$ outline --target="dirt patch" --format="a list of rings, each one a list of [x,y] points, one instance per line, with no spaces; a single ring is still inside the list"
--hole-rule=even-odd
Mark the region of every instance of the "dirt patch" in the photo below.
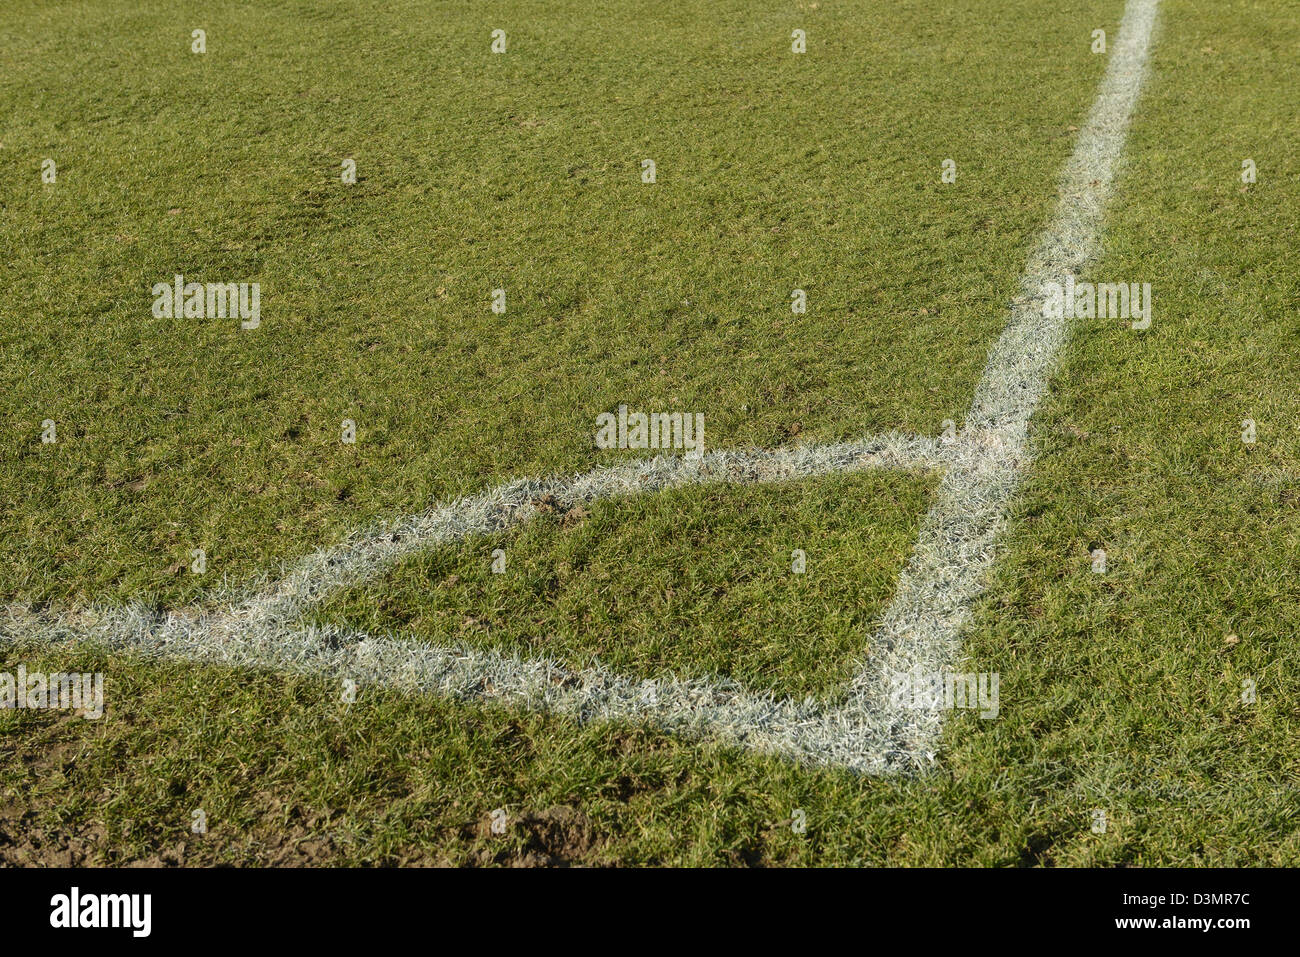
[[[560,805],[537,812],[528,812],[507,818],[506,834],[492,834],[490,819],[485,819],[467,830],[466,838],[474,839],[479,848],[467,863],[474,866],[543,867],[562,867],[604,864],[601,851],[604,842],[598,837],[588,818],[572,807]]]
[[[104,863],[102,858],[106,835],[101,827],[95,826],[79,834],[58,833],[37,825],[37,815],[10,802],[0,805],[0,866],[76,867]]]
[[[248,798],[257,825],[233,834],[219,821],[210,821],[208,834],[177,833],[173,826],[145,838],[146,848],[140,852],[123,852],[121,834],[113,840],[103,822],[88,817],[55,822],[77,780],[77,759],[85,745],[86,721],[72,714],[44,712],[25,721],[20,729],[7,736],[0,753],[0,771],[15,779],[0,794],[0,866],[41,867],[127,866],[157,867],[235,864],[284,867],[333,865],[346,856],[328,818],[289,804],[274,792],[256,792]],[[412,855],[404,864],[431,863],[425,855]]]
[[[230,847],[215,833],[208,836],[195,836],[155,850],[147,855],[120,861],[110,858],[108,834],[97,822],[75,832],[58,831],[40,826],[38,813],[23,811],[11,803],[0,806],[0,866],[80,867],[118,864],[131,867],[207,866],[233,862],[275,867],[324,866],[336,863],[341,854],[332,835],[316,833],[300,826],[294,826],[243,839]]]
[[[101,862],[106,835],[101,827],[95,826],[76,833],[65,833],[41,826],[39,811],[20,789],[15,793],[0,796],[0,866],[82,866]],[[9,736],[10,743],[21,743],[22,747],[5,748],[6,755],[29,781],[44,780],[65,781],[74,771],[78,745],[66,736],[77,731],[84,719],[71,713],[43,712],[38,717],[25,720],[20,732]]]

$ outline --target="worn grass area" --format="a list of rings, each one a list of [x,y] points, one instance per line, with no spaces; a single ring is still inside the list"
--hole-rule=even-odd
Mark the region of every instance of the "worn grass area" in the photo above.
[[[1156,320],[1145,334],[1117,322],[1082,320],[1034,428],[1038,455],[1014,514],[1004,554],[966,642],[964,669],[1001,673],[1000,718],[953,715],[933,774],[914,780],[870,780],[670,738],[645,730],[368,692],[349,708],[322,682],[143,662],[80,650],[0,648],[0,667],[104,669],[110,709],[101,723],[43,713],[0,713],[0,859],[77,861],[306,862],[1109,865],[1300,864],[1296,562],[1300,492],[1300,359],[1293,347],[1300,275],[1292,249],[1300,215],[1300,150],[1293,129],[1300,27],[1281,4],[1164,0],[1161,32],[1108,227],[1105,255],[1089,278],[1153,283]],[[182,522],[217,510],[218,491],[178,486],[151,506],[99,486],[63,489],[62,480],[134,456],[107,442],[68,460],[3,519],[13,588],[27,594],[103,591],[148,549],[121,532],[170,500]],[[267,556],[349,526],[353,512],[401,506],[459,482],[491,455],[547,462],[549,434],[523,448],[429,431],[411,455],[388,448],[392,486],[355,481],[352,506],[330,506],[271,535],[257,522],[298,492],[292,467],[275,477],[291,488],[248,507],[246,554]],[[1079,81],[1077,103],[1053,121],[1075,122],[1091,92],[1093,63],[1052,65],[1036,40],[997,64],[1007,86],[988,107],[1010,137],[1067,76]],[[943,320],[879,326],[897,336],[900,403],[933,416],[947,406],[924,391],[953,372],[907,337],[943,328],[941,338],[966,342],[970,327]],[[1053,36],[1070,19],[1035,3],[919,20],[915,3],[892,14],[907,37],[979,35],[1013,11],[1032,11],[1033,33]],[[863,312],[843,356],[825,355],[811,336],[802,361],[863,369],[862,392],[838,394],[803,425],[837,435],[848,405],[882,386],[870,373],[871,318]],[[611,541],[622,542],[621,505],[569,526],[540,526],[507,547],[540,575],[569,546],[603,547],[584,523],[608,522]],[[90,356],[107,367],[135,360],[95,339],[125,332],[69,315],[65,381],[95,381]],[[271,379],[235,365],[228,381],[235,397],[260,380],[331,391],[297,368],[291,351],[262,357]],[[754,537],[728,526],[719,540],[760,555],[779,527],[831,527],[841,509],[805,511],[789,499],[792,515]],[[47,451],[6,434],[5,482],[31,490]],[[993,296],[980,306],[988,324],[1002,321],[998,296],[1021,263],[990,239]],[[307,403],[320,443],[286,444],[286,464],[337,454],[324,436],[334,423]],[[80,534],[114,573],[79,557],[48,586],[34,582]],[[930,290],[936,271],[908,278],[911,260],[879,245],[881,276]],[[36,395],[53,370],[19,377],[6,360],[7,396]],[[72,528],[51,517],[35,542],[19,531],[56,506],[86,519]],[[667,529],[672,521],[650,501],[632,506],[636,529]],[[878,193],[862,197],[853,248],[867,245]],[[995,154],[1005,175],[988,196],[1014,195],[1020,158]],[[1042,213],[1056,173],[1029,156]],[[633,575],[645,562],[644,550],[607,565],[610,577]],[[890,45],[921,74],[937,67],[895,37]],[[767,442],[767,412],[731,436]],[[242,414],[277,420],[289,400],[278,398]],[[1260,182],[1242,189],[1239,166],[1247,156],[1259,163]],[[429,468],[450,452],[464,452],[465,473]],[[860,278],[871,273],[851,255],[825,260]],[[493,809],[508,811],[507,834],[494,837],[487,826]],[[209,835],[188,835],[192,810],[208,812]],[[225,458],[210,452],[215,488],[230,480]],[[353,474],[383,475],[359,445]],[[5,312],[5,357],[24,339]],[[309,329],[279,330],[268,319],[266,332],[305,343]],[[41,414],[11,409],[5,412],[30,432]],[[1089,551],[1107,549],[1108,573],[1091,572]],[[889,75],[890,90],[939,80]],[[795,355],[768,342],[770,370]],[[414,596],[419,564],[399,572],[410,577],[397,594]],[[1258,442],[1241,442],[1241,419],[1257,421]],[[449,552],[424,567],[459,575]],[[944,86],[959,104],[980,82]],[[775,586],[758,597],[764,609],[781,608]],[[697,489],[683,522],[713,494]],[[1094,810],[1107,812],[1106,833],[1092,833]],[[806,812],[807,834],[792,832],[794,810]],[[598,592],[593,579],[579,577],[574,595]],[[953,132],[949,115],[916,119]],[[1258,688],[1254,705],[1241,700],[1244,680]],[[320,189],[333,160],[321,146]],[[626,295],[649,288],[629,275]],[[7,137],[0,163],[15,169]],[[466,416],[490,414],[473,398]],[[894,122],[879,137],[907,136]]]
[[[797,697],[830,695],[850,677],[914,541],[933,481],[897,473],[865,473],[831,479],[746,487],[709,486],[599,503],[590,510],[550,511],[514,537],[483,539],[444,547],[406,561],[381,578],[342,595],[322,609],[319,618],[377,634],[401,632],[438,643],[490,647],[529,656],[545,655],[575,668],[598,662],[619,672],[650,679],[665,675],[728,675],[749,687]],[[504,552],[504,571],[492,572],[492,553]],[[794,550],[803,551],[804,571],[795,573]]]
[[[0,577],[6,597],[186,602],[225,576],[238,582],[372,520],[520,476],[582,470],[602,460],[592,443],[596,414],[616,407],[704,412],[710,447],[852,438],[894,426],[932,434],[963,413],[1028,242],[1050,209],[1052,182],[1104,64],[1078,38],[1117,19],[1119,0],[1074,0],[1045,16],[1039,0],[890,3],[866,15],[858,5],[689,1],[658,10],[632,3],[211,3],[199,17],[180,4],[101,2],[54,6],[8,0],[0,51],[0,245],[0,396]],[[149,287],[179,272],[194,281],[260,281],[263,326],[243,333],[234,321],[153,319]],[[207,549],[207,576],[186,573],[192,548]],[[792,28],[808,30],[809,53],[790,54]],[[958,159],[958,184],[940,184],[940,162]],[[491,55],[489,32],[507,29],[508,53]],[[793,288],[809,292],[808,314],[790,313]],[[57,422],[59,444],[39,444],[42,420]],[[358,423],[358,444],[340,445],[342,419]],[[357,160],[358,184],[340,182],[342,158]],[[207,30],[207,54],[190,53],[190,31]],[[43,158],[57,160],[58,183],[40,183]],[[490,293],[507,289],[507,314],[490,312]],[[657,161],[657,183],[640,182],[641,159]]]

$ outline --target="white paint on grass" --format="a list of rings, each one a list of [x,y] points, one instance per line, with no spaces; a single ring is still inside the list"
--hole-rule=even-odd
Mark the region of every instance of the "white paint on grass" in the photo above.
[[[713,451],[696,458],[665,455],[595,470],[569,478],[525,479],[506,484],[481,495],[401,519],[368,532],[343,545],[310,555],[282,578],[242,603],[237,613],[246,621],[258,625],[293,621],[337,591],[370,580],[404,557],[473,535],[495,534],[517,527],[537,514],[536,503],[546,497],[569,506],[590,504],[603,499],[658,492],[703,483],[753,484],[873,469],[942,470],[952,458],[953,449],[932,438],[891,433],[855,443],[748,451]]]
[[[210,608],[159,614],[135,607],[54,612],[11,607],[0,620],[0,634],[19,640],[94,642],[167,658],[335,677],[383,687],[559,711],[583,719],[629,719],[818,764],[842,766],[869,773],[922,770],[932,762],[943,713],[902,708],[890,702],[889,679],[898,672],[951,670],[973,601],[984,585],[1019,477],[1031,458],[1027,427],[1069,330],[1066,320],[1043,317],[1042,288],[1077,272],[1096,254],[1104,211],[1144,75],[1159,0],[1130,0],[1100,90],[1060,180],[1058,208],[1027,263],[1008,323],[992,350],[961,433],[953,444],[893,434],[858,444],[747,452],[712,452],[697,460],[661,457],[565,479],[524,480],[372,530],[343,545],[310,555],[283,577],[243,599]],[[440,544],[517,527],[534,515],[539,497],[571,505],[707,482],[768,482],[868,468],[944,469],[944,475],[893,597],[847,691],[834,700],[796,702],[746,690],[727,680],[663,678],[652,685],[598,668],[567,670],[555,662],[300,624],[304,616],[333,593],[371,580],[402,558]]]
[[[915,553],[900,577],[898,587],[864,663],[853,683],[845,710],[857,715],[871,710],[873,702],[888,702],[889,677],[899,672],[937,673],[950,669],[959,652],[960,635],[993,562],[995,546],[1021,473],[1031,457],[1027,425],[1046,387],[1055,360],[1068,335],[1068,318],[1044,318],[1044,292],[1049,282],[1062,283],[1097,255],[1105,208],[1143,81],[1160,0],[1130,0],[1096,99],[1060,178],[1058,208],[1027,262],[1008,323],[991,352],[961,433],[965,450],[946,473],[920,531]],[[853,727],[863,749],[882,753],[886,762],[922,767],[936,746],[942,711],[894,709]]]

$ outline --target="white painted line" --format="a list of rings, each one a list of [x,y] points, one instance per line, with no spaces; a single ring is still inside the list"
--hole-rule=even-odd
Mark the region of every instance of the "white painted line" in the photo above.
[[[399,689],[554,710],[584,719],[629,719],[816,763],[876,773],[924,769],[937,748],[942,712],[907,709],[890,703],[889,677],[898,672],[942,672],[952,668],[973,601],[984,585],[1019,477],[1031,458],[1027,428],[1068,331],[1068,320],[1043,318],[1041,289],[1079,270],[1097,251],[1104,211],[1144,76],[1159,0],[1130,0],[1096,100],[1061,177],[1058,209],[1028,261],[1008,324],[993,348],[963,429],[954,444],[892,434],[860,444],[753,452],[713,452],[698,460],[658,458],[560,480],[523,480],[445,507],[411,516],[305,559],[282,578],[244,599],[215,608],[157,615],[136,607],[53,612],[11,607],[0,620],[0,636],[32,642],[90,641],[164,657],[326,676]],[[935,468],[947,467],[934,501],[922,523],[918,543],[848,690],[836,701],[781,701],[719,679],[637,681],[596,668],[570,672],[554,662],[361,634],[346,629],[302,627],[301,617],[331,594],[372,579],[397,560],[432,546],[518,526],[536,512],[531,502],[548,493],[563,502],[580,503],[707,482],[763,482],[872,468]]]
[[[918,543],[862,667],[852,685],[846,711],[863,717],[851,732],[862,744],[848,747],[849,754],[882,753],[888,766],[923,767],[937,747],[943,711],[888,709],[869,720],[864,716],[888,698],[889,676],[902,672],[934,673],[949,670],[957,658],[962,628],[968,623],[972,603],[984,587],[1018,479],[1032,457],[1027,425],[1046,388],[1057,354],[1067,338],[1069,319],[1043,317],[1045,284],[1076,274],[1098,251],[1104,213],[1144,78],[1160,0],[1129,0],[1097,97],[1060,179],[1058,208],[1027,262],[1008,323],[991,352],[964,425],[965,449],[945,475],[920,530]]]
[[[516,481],[450,505],[406,517],[370,531],[345,544],[310,555],[285,576],[242,603],[237,614],[249,623],[293,621],[338,590],[368,581],[404,557],[469,536],[498,533],[519,526],[537,514],[534,502],[547,495],[564,504],[589,504],[607,498],[658,492],[701,483],[752,484],[874,469],[938,470],[945,467],[955,451],[932,438],[890,433],[856,443],[798,447],[769,450],[708,452],[699,458],[660,456],[598,469],[569,478]]]

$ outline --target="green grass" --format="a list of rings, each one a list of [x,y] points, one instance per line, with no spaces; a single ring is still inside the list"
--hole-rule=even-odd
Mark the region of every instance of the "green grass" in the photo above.
[[[1265,4],[1239,2],[1208,11],[1178,1],[1167,5],[1152,76],[1131,139],[1123,193],[1110,218],[1105,251],[1092,276],[1153,282],[1156,321],[1145,335],[1109,321],[1081,322],[1035,433],[1041,453],[1013,521],[1009,549],[966,650],[973,659],[1014,674],[1007,719],[959,748],[984,765],[1012,768],[1040,833],[1051,835],[1082,805],[1116,809],[1127,823],[1087,852],[1050,847],[1049,861],[1190,864],[1295,864],[1300,857],[1300,825],[1294,805],[1300,762],[1295,746],[1300,694],[1295,648],[1300,606],[1294,586],[1300,530],[1296,509],[1300,454],[1294,319],[1300,300],[1300,270],[1288,247],[1300,221],[1300,148],[1287,130],[1292,109],[1286,91],[1300,75],[1291,58],[1300,28]],[[1108,574],[1093,575],[1087,555],[1097,546],[1108,550]],[[1263,172],[1254,186],[1239,180],[1244,158],[1254,158]],[[1243,443],[1241,420],[1258,420],[1258,443]],[[1241,701],[1246,679],[1257,685],[1257,704]]]
[[[704,412],[712,448],[851,438],[894,427],[933,434],[964,411],[1029,242],[1051,208],[1051,187],[1104,64],[1077,38],[1116,19],[1119,0],[1072,2],[1041,18],[1037,1],[890,4],[868,16],[855,6],[693,1],[654,11],[635,3],[212,4],[199,18],[175,4],[97,2],[51,8],[9,0],[0,45],[0,166],[0,284],[0,495],[0,576],[7,594],[30,600],[187,601],[225,576],[240,581],[375,519],[517,477],[581,470],[609,457],[592,448],[596,414],[618,406]],[[263,327],[249,334],[232,322],[153,319],[149,288],[179,272],[196,281],[260,281]],[[193,547],[209,552],[207,577],[185,573]],[[60,164],[57,184],[42,186],[38,166],[48,156]],[[492,56],[488,33],[506,27],[510,52]],[[57,421],[60,444],[39,445],[40,422]],[[957,185],[939,183],[941,160],[959,160]],[[789,33],[807,29],[809,53],[790,54]],[[357,159],[359,183],[341,184],[342,158]],[[207,29],[208,53],[189,52],[190,31]],[[809,292],[808,314],[790,313],[793,288]],[[342,419],[358,423],[357,445],[339,444]],[[488,308],[495,287],[509,292],[505,317]],[[658,183],[642,185],[639,163],[656,159]]]
[[[617,672],[652,679],[670,672],[682,675],[725,674],[750,687],[796,697],[832,695],[852,674],[913,543],[934,482],[898,473],[870,473],[827,480],[749,487],[708,486],[597,504],[589,511],[549,512],[512,538],[486,539],[439,548],[404,562],[379,579],[340,596],[323,608],[318,618],[379,634],[396,631],[441,644],[489,647],[528,656],[546,655],[576,668],[598,661]],[[505,571],[493,574],[491,555],[499,547],[506,553]],[[805,571],[794,573],[793,550],[804,551]]]
[[[970,668],[1001,673],[1000,718],[953,715],[932,775],[912,780],[866,779],[669,737],[648,730],[365,691],[351,708],[324,682],[136,661],[85,650],[0,649],[0,667],[104,669],[110,705],[101,723],[41,713],[0,714],[0,823],[78,861],[175,859],[192,862],[1035,865],[1293,865],[1300,862],[1296,561],[1300,527],[1299,361],[1293,345],[1300,275],[1292,252],[1300,211],[1300,150],[1292,133],[1300,27],[1272,3],[1168,1],[1094,279],[1153,283],[1156,321],[1142,335],[1117,322],[1081,320],[1033,429],[1038,454],[1013,514],[1004,552],[963,648]],[[337,365],[313,326],[264,321],[277,345],[253,356],[233,331],[158,328],[145,336],[145,283],[171,254],[154,234],[118,256],[154,256],[104,301],[126,324],[50,307],[48,325],[19,320],[9,299],[0,326],[6,356],[4,552],[10,593],[52,596],[183,592],[138,570],[156,547],[131,535],[170,513],[184,542],[207,516],[250,537],[231,544],[230,567],[252,569],[342,532],[363,514],[395,511],[509,472],[583,466],[588,413],[613,400],[720,398],[710,443],[778,441],[781,411],[819,439],[891,424],[915,427],[961,410],[1033,231],[1043,223],[1069,136],[1018,149],[1077,120],[1093,92],[1098,63],[1048,57],[1051,40],[1115,25],[1116,4],[1059,8],[1028,3],[958,7],[948,20],[917,2],[868,18],[829,4],[799,16],[841,17],[844,56],[804,88],[774,84],[752,109],[802,97],[878,99],[881,116],[839,108],[846,126],[826,129],[826,176],[842,175],[843,195],[809,179],[801,216],[844,217],[841,251],[828,225],[790,235],[744,229],[743,196],[714,214],[715,246],[683,227],[655,248],[693,259],[651,281],[580,225],[606,201],[631,223],[610,233],[645,241],[650,227],[627,211],[633,186],[577,192],[567,235],[604,292],[587,301],[609,325],[510,323],[513,339],[486,314],[487,267],[465,265],[440,321],[439,357],[480,341],[441,394],[488,432],[455,434],[427,422],[403,443],[340,452],[329,437],[345,404],[323,409],[305,396],[384,395],[395,436],[429,417],[407,389],[421,362],[406,314],[349,328],[384,344]],[[506,543],[518,580],[488,582],[472,544],[414,560],[343,608],[355,620],[453,628],[452,614],[499,615],[504,647],[552,624],[571,655],[625,653],[628,667],[730,668],[750,681],[823,682],[838,650],[812,652],[809,677],[717,641],[733,609],[702,590],[730,576],[685,559],[698,548],[728,568],[756,568],[758,612],[827,620],[781,593],[782,537],[824,530],[834,546],[800,588],[837,602],[879,546],[851,541],[852,513],[923,498],[911,483],[875,478],[607,504],[576,525],[544,522]],[[603,187],[588,146],[609,135],[609,169],[634,177],[639,114],[612,96],[661,107],[647,131],[678,117],[675,166],[744,137],[732,111],[698,136],[680,134],[711,108],[676,104],[669,79],[715,96],[791,67],[779,57],[721,60],[712,33],[667,69],[668,45],[636,44],[662,80],[642,87],[572,68],[573,94],[606,129],[523,152],[539,164],[568,142]],[[776,272],[782,248],[819,263],[856,315],[812,312],[792,335],[777,275],[769,320],[787,323],[782,347],[761,321],[748,341],[714,303],[712,328],[681,312],[661,328],[692,330],[702,351],[656,380],[629,342],[636,298],[668,286],[670,303],[712,283],[717,296]],[[662,611],[665,594],[632,544],[651,534],[663,541],[660,575],[700,576],[679,598],[705,622],[683,659],[582,621],[606,609],[597,573],[634,584]],[[34,197],[8,173],[34,178],[40,151],[57,145],[55,110],[5,118],[5,219],[86,242],[68,197]],[[169,448],[158,435],[115,446],[181,379],[172,338],[192,342],[206,397],[178,420],[154,497],[79,481],[99,469],[132,476],[141,449]],[[448,253],[436,243],[408,244],[433,217],[431,200],[359,219],[357,234],[328,230],[318,241],[344,247],[369,233],[394,257],[363,267],[395,274]],[[424,105],[395,95],[355,117],[391,127],[390,169],[423,163]],[[32,438],[53,382],[69,385],[61,400],[94,416],[96,441],[42,449]],[[983,170],[946,195],[931,185],[926,135],[947,155],[957,134],[984,142]],[[5,285],[26,291],[58,274],[100,275],[69,250],[41,266],[27,239]],[[257,439],[242,466],[208,445],[218,393]],[[16,48],[37,54],[35,21],[20,19],[3,40],[3,93],[14,100]],[[854,151],[868,162],[915,164],[917,178],[845,185]],[[528,249],[520,234],[510,268],[541,282],[580,272]],[[967,305],[902,322],[884,304],[968,293]],[[785,365],[807,374],[799,403],[752,399]],[[871,226],[899,238],[933,215],[938,269]],[[537,406],[483,401],[508,377],[543,383]],[[353,71],[393,72],[375,55],[320,74],[314,83],[344,85]],[[297,468],[352,481],[346,503],[331,488],[304,493]],[[630,16],[609,16],[595,47],[644,34]],[[663,215],[681,225],[708,193],[703,177]],[[228,514],[233,483],[256,473],[269,489]],[[297,442],[265,437],[290,407],[305,416]],[[571,378],[584,341],[609,343],[608,359]],[[903,520],[861,526],[890,547],[907,531]],[[791,155],[767,144],[742,153],[753,169]],[[135,362],[157,393],[112,386]],[[323,192],[341,144],[323,143],[316,171]],[[969,231],[978,189],[994,236]],[[649,631],[650,614],[629,605],[618,627]],[[671,532],[706,518],[714,533],[676,542]],[[492,810],[505,807],[513,824],[500,838],[486,827]],[[315,282],[323,310],[344,302],[335,283]],[[292,69],[264,67],[263,83],[291,88]],[[210,816],[205,839],[187,834],[195,807]],[[307,46],[330,25],[310,21],[292,39]],[[531,42],[561,48],[560,32],[534,26]],[[1257,160],[1260,182],[1242,190],[1240,163]],[[352,196],[318,218],[363,214]],[[769,180],[736,178],[755,205]],[[1088,552],[1106,548],[1110,571],[1093,575]],[[438,196],[452,203],[457,175],[445,167]],[[151,14],[141,21],[163,50],[170,42]],[[1258,443],[1240,442],[1244,417],[1258,421]],[[876,83],[846,83],[847,58]],[[550,579],[567,558],[577,574],[562,586]],[[412,75],[429,80],[435,63],[413,57]],[[1107,811],[1107,833],[1091,833],[1093,809]],[[773,14],[769,32],[788,36],[789,17]],[[807,812],[805,836],[789,827],[795,808]],[[304,266],[283,288],[313,287]],[[1258,685],[1256,704],[1241,701],[1244,679]],[[49,202],[74,221],[35,216]],[[726,254],[755,242],[753,264]],[[733,362],[750,341],[762,362]],[[481,240],[509,250],[506,228]],[[184,62],[158,79],[186,83]],[[497,96],[522,95],[502,73]],[[15,123],[31,148],[14,157]],[[837,491],[860,480],[867,501]],[[515,60],[483,69],[541,70]],[[468,71],[460,91],[488,88]],[[441,582],[428,609],[420,585]],[[270,114],[278,100],[247,96]]]

